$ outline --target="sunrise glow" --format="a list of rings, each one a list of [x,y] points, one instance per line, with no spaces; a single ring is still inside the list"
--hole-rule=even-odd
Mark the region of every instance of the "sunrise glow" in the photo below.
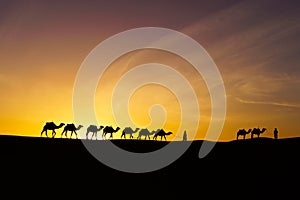
[[[59,123],[74,123],[73,112],[73,92],[76,76],[81,65],[90,52],[102,41],[117,33],[134,28],[143,27],[164,27],[184,33],[195,40],[204,47],[216,64],[222,76],[226,93],[227,109],[225,123],[219,141],[235,140],[237,129],[242,128],[247,129],[257,127],[268,128],[263,137],[273,137],[273,128],[278,127],[280,137],[298,137],[300,132],[298,124],[300,104],[299,57],[299,8],[290,5],[280,6],[280,1],[274,1],[271,7],[268,2],[239,1],[226,4],[222,2],[213,6],[208,3],[194,1],[190,3],[172,3],[161,1],[145,4],[138,2],[127,4],[123,1],[93,1],[83,6],[79,1],[66,4],[38,1],[26,1],[15,3],[5,3],[0,8],[0,89],[2,96],[0,100],[0,134],[7,135],[40,136],[44,124],[48,121]],[[173,68],[184,77],[192,87],[195,93],[200,112],[200,116],[190,116],[191,123],[185,123],[180,131],[187,130],[188,134],[196,134],[196,139],[203,139],[211,121],[211,97],[204,80],[196,71],[190,63],[179,56],[162,50],[144,49],[131,52],[120,57],[109,66],[99,81],[95,96],[95,111],[98,122],[97,126],[104,125],[118,126],[114,118],[111,101],[114,88],[123,75],[142,64],[157,63]],[[128,113],[136,126],[131,128],[147,128],[152,131],[161,128],[174,132],[178,131],[181,121],[180,103],[173,92],[168,88],[158,84],[148,84],[138,88],[128,101]],[[199,117],[197,133],[190,132],[195,117]],[[184,95],[185,85],[175,82],[174,83]],[[83,128],[78,131],[81,136],[85,135],[88,124],[84,124]],[[151,74],[163,79],[167,76],[158,71]],[[130,79],[132,84],[145,76],[141,75]],[[169,140],[182,140],[181,136],[168,136]],[[124,91],[130,86],[129,82],[124,85]],[[121,131],[115,134],[115,138],[120,138]],[[64,130],[58,129],[58,136]]]

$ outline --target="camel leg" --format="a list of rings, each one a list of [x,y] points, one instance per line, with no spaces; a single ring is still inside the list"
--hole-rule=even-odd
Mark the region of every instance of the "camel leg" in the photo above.
[[[64,131],[64,135],[67,139],[67,131]]]
[[[71,131],[70,138],[71,140],[73,133],[73,131]]]
[[[76,135],[76,139],[78,139],[78,136],[75,130],[74,133]],[[96,138],[97,140],[97,135]]]
[[[125,137],[123,138],[126,139],[126,133],[124,131],[121,136],[121,138]]]
[[[166,141],[166,136],[164,134],[164,138]]]
[[[52,133],[52,138],[54,138],[56,134],[55,130],[53,130]]]
[[[48,137],[47,132],[48,131],[43,129],[42,133],[41,131],[41,137],[45,131],[45,133],[46,137]]]
[[[65,132],[65,129],[61,134],[61,139],[62,137]]]

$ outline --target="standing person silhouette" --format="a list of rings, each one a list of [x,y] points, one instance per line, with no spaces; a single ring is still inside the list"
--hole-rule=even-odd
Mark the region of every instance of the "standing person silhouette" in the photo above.
[[[274,139],[277,139],[278,137],[278,131],[276,127],[274,130]]]
[[[187,141],[187,134],[185,129],[183,136],[183,141]]]

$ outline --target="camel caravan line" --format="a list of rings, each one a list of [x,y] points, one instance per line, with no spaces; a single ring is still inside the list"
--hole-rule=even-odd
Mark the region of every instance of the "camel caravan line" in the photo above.
[[[134,138],[133,134],[137,133],[139,135],[135,138],[138,139],[142,139],[143,136],[145,140],[149,139],[150,141],[150,136],[152,136],[153,140],[157,140],[157,137],[160,137],[160,140],[166,140],[166,136],[173,134],[172,132],[166,132],[162,129],[158,129],[156,130],[150,131],[146,128],[141,129],[137,128],[134,131],[131,127],[127,127],[122,130],[121,139],[123,138],[126,139],[126,135],[128,135],[130,139]],[[41,138],[42,137],[44,132],[47,138],[48,136],[47,131],[52,131],[52,137],[53,139],[56,135],[56,129],[61,129],[64,125],[64,128],[61,134],[61,138],[63,137],[68,138],[68,132],[70,132],[70,138],[72,138],[73,132],[75,135],[77,140],[78,138],[77,131],[84,127],[80,125],[76,127],[73,123],[65,125],[64,123],[59,123],[61,124],[57,125],[53,122],[46,122],[46,123],[43,127],[41,134]],[[90,140],[99,138],[97,136],[98,132],[102,131],[102,137],[103,139],[107,139],[107,134],[109,134],[109,139],[113,139],[113,135],[120,130],[120,127],[113,128],[112,126],[103,126],[89,125],[86,130],[86,139]]]
[[[256,134],[258,139],[260,136],[260,134],[262,134],[267,130],[266,128],[262,128],[262,130],[259,129],[261,128],[255,128],[253,129],[249,129],[247,130],[243,129],[239,129],[236,136],[236,140],[238,140],[240,135],[241,136],[242,136],[244,140],[248,134],[251,134],[251,139],[253,139]]]

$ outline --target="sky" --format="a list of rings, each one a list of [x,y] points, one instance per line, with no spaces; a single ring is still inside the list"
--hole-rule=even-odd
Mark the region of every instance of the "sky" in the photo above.
[[[101,1],[30,1],[0,1],[0,90],[2,98],[0,100],[0,134],[11,135],[40,136],[43,125],[48,121],[59,123],[74,123],[73,102],[74,86],[79,69],[91,51],[102,42],[114,35],[127,30],[143,27],[160,27],[175,30],[187,35],[199,43],[208,53],[218,68],[223,80],[226,93],[226,116],[223,128],[218,140],[223,141],[235,140],[237,129],[244,128],[264,127],[268,130],[261,136],[272,137],[274,128],[279,128],[279,138],[300,137],[300,128],[297,123],[300,116],[300,56],[300,2],[289,0],[258,0],[166,1],[122,0]],[[95,101],[94,107],[98,122],[96,125],[119,125],[113,114],[122,116],[124,108],[117,107],[123,102],[128,104],[126,108],[134,125],[132,128],[148,128],[152,130],[163,127],[166,131],[181,132],[186,129],[190,140],[194,133],[196,139],[203,139],[212,119],[210,94],[203,78],[198,74],[190,63],[178,56],[166,51],[151,49],[141,49],[121,56],[109,66],[99,81],[94,97]],[[177,94],[168,87],[152,83],[138,87],[129,98],[120,98],[125,91],[130,91],[135,83],[146,78],[147,70],[133,71],[136,67],[148,63],[159,63],[170,67],[178,72],[189,82],[194,91],[200,111],[199,117],[193,106],[187,106],[190,115],[182,120],[182,104],[192,102],[191,96],[187,95],[184,84],[178,84],[177,78],[169,77],[165,70],[155,70],[150,74],[160,79],[168,80],[171,85],[179,88]],[[114,89],[123,77],[127,78],[117,94],[119,101],[112,103]],[[78,133],[84,137],[88,123]],[[179,135],[173,135],[168,139],[181,139]],[[182,103],[177,96],[185,96]],[[140,73],[132,76],[131,72]],[[59,128],[58,135],[63,131]],[[121,132],[114,136],[119,137]]]

